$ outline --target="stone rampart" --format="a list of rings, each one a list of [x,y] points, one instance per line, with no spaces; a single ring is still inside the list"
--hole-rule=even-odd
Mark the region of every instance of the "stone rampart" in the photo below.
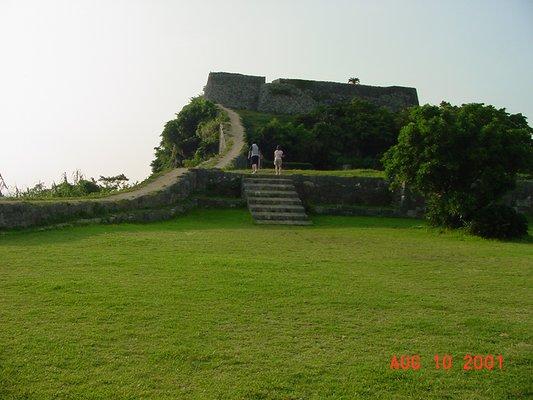
[[[334,82],[293,79],[277,79],[270,83],[265,83],[265,78],[263,77],[221,72],[210,72],[204,91],[205,98],[231,108],[254,110],[267,113],[293,114],[309,112],[320,105],[329,105],[349,101],[355,98],[365,100],[377,105],[396,111],[412,106],[419,105],[416,88],[395,86],[387,87],[382,87]]]
[[[253,110],[257,109],[261,87],[265,82],[265,77],[222,72],[210,72],[207,83],[204,89],[204,96],[208,99],[214,102],[230,108],[239,109],[248,109]]]

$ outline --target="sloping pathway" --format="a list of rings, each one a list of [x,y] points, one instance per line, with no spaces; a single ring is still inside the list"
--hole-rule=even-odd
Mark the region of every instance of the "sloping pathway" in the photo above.
[[[224,168],[228,166],[240,155],[243,148],[245,144],[244,132],[244,128],[241,123],[240,116],[234,111],[230,109],[224,107],[220,105],[216,105],[220,108],[225,111],[228,115],[230,119],[230,128],[228,134],[233,143],[231,149],[224,154],[218,161],[215,165],[215,168]]]
[[[156,192],[160,191],[171,185],[175,184],[183,174],[187,172],[187,168],[177,168],[168,172],[145,185],[129,192],[120,193],[99,199],[105,201],[114,201],[127,199],[129,200],[134,199]],[[217,104],[217,106],[228,114],[230,121],[230,126],[228,135],[232,142],[232,146],[215,164],[214,168],[223,168],[230,165],[241,153],[244,144],[244,130],[239,116],[236,112],[232,110]]]

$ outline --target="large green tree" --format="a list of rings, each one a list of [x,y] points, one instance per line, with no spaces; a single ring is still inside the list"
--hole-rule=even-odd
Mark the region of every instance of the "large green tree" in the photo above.
[[[428,105],[412,108],[406,118],[406,124],[401,130],[397,144],[388,150],[384,157],[385,171],[393,186],[398,187],[404,185],[421,193],[426,199],[426,214],[431,224],[452,227],[461,227],[467,225],[485,208],[497,203],[505,193],[514,187],[517,173],[521,171],[531,171],[533,157],[532,142],[532,128],[528,126],[526,118],[520,114],[511,115],[504,110],[481,104],[466,104],[459,107],[444,102],[439,106]]]

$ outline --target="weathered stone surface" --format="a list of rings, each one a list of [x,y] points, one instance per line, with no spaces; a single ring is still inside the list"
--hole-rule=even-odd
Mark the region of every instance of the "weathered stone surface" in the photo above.
[[[204,89],[204,96],[209,100],[227,107],[238,109],[257,109],[261,86],[265,83],[265,77],[245,75],[236,73],[216,72],[210,72],[207,83]]]
[[[294,79],[277,79],[270,83],[265,83],[265,78],[232,73],[218,72],[210,72],[204,91],[205,98],[228,107],[253,110],[270,113],[292,114],[309,112],[320,105],[328,105],[346,101],[356,98],[368,101],[395,111],[419,104],[416,88],[395,86],[383,87],[342,83]]]
[[[317,175],[318,176],[295,175],[290,175],[304,203],[313,204],[336,204],[357,205],[390,206],[393,202],[394,197],[393,193],[389,190],[387,182],[383,179],[377,178],[353,177],[344,177]]]
[[[223,171],[218,169],[194,169],[195,178],[196,192],[210,196],[216,196],[241,198],[241,189],[242,175]]]
[[[171,206],[180,207],[195,189],[196,181],[196,175],[192,172],[188,172],[180,177],[176,183],[167,187],[163,190],[145,195],[131,200],[127,199],[112,201],[105,199],[66,201],[20,201],[0,202],[0,229],[26,228],[36,226],[55,224],[68,221],[99,218],[103,222],[126,221],[124,220],[138,221],[148,219],[157,220],[154,216],[158,214],[158,209]],[[139,213],[132,216],[135,211]]]

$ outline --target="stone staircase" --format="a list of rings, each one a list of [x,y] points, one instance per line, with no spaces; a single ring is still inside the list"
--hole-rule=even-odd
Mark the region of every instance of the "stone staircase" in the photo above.
[[[257,224],[303,225],[310,225],[312,224],[307,215],[301,201],[291,180],[286,178],[253,176],[243,180],[243,194],[247,201],[248,208]]]

